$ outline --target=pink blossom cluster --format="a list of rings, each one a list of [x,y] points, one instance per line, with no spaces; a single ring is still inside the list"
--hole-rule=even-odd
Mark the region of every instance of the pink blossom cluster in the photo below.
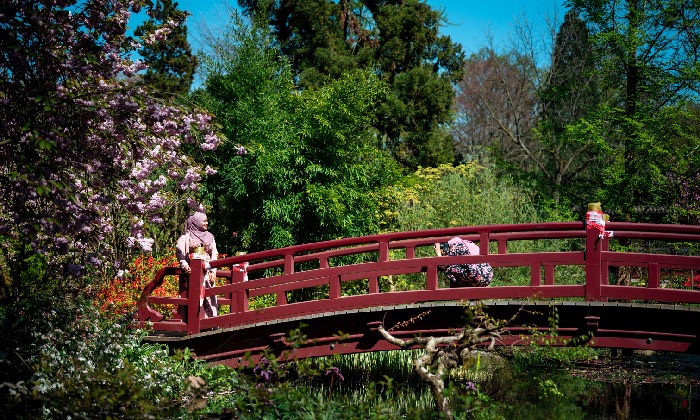
[[[212,126],[212,115],[155,98],[144,88],[132,82],[130,77],[146,67],[143,63],[129,58],[139,43],[125,35],[127,22],[132,12],[139,12],[140,0],[85,0],[76,8],[76,0],[6,0],[7,5],[0,8],[0,23],[6,38],[22,44],[21,48],[8,49],[0,57],[0,156],[0,237],[13,238],[49,255],[73,255],[80,264],[103,264],[123,242],[148,252],[155,242],[147,235],[149,224],[163,222],[161,210],[172,198],[170,192],[178,188],[191,196],[186,199],[192,208],[202,209],[194,196],[202,177],[216,173],[212,167],[205,168],[181,150],[183,143],[196,144],[204,151],[214,150],[222,139]],[[141,41],[156,42],[170,31],[177,22],[170,22]],[[123,229],[125,214],[129,229]]]
[[[142,41],[144,45],[152,45],[157,43],[166,39],[167,35],[172,32],[173,28],[174,28],[180,25],[172,20],[168,20],[164,25],[157,29],[153,32],[146,35],[142,37]]]

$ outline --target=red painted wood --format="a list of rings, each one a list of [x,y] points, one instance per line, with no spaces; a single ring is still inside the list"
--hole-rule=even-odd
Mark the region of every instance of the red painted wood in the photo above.
[[[407,305],[441,301],[499,299],[578,299],[603,304],[610,300],[700,304],[700,291],[666,289],[661,283],[661,270],[700,270],[700,257],[609,251],[609,243],[618,239],[638,239],[668,241],[700,241],[700,226],[645,224],[610,222],[606,227],[616,233],[612,239],[600,239],[594,230],[586,231],[581,221],[508,225],[470,226],[422,231],[399,232],[314,243],[229,257],[210,262],[226,285],[204,290],[206,295],[219,295],[221,304],[230,306],[230,313],[209,319],[201,319],[199,288],[202,281],[201,261],[193,260],[188,290],[195,291],[185,298],[152,296],[152,292],[161,285],[165,276],[180,274],[180,268],[161,269],[144,290],[138,304],[137,319],[143,327],[150,321],[159,331],[186,331],[190,336],[210,327],[235,328],[311,315],[318,316],[344,310],[363,310],[374,307],[392,305]],[[439,287],[437,265],[488,262],[497,270],[501,267],[530,267],[530,286],[495,286],[484,288],[443,289]],[[508,253],[508,244],[522,240],[584,239],[586,251],[517,253]],[[444,242],[456,235],[480,244],[480,255],[453,257],[435,257],[432,247],[435,242]],[[646,287],[628,287],[609,285],[608,269],[616,266],[631,266],[646,269],[648,280]],[[384,287],[383,277],[413,273],[425,276],[423,290],[388,292]],[[151,303],[187,305],[188,323],[170,320],[150,308]],[[327,287],[328,295],[314,301],[290,303],[287,299],[289,293],[299,289],[319,286]],[[585,284],[563,285],[557,266],[580,266],[585,273]],[[278,297],[274,306],[253,311],[248,308],[249,298],[272,293]],[[344,284],[349,281],[366,282],[366,295],[342,296]],[[333,258],[361,255],[366,262],[333,267]],[[279,275],[264,277],[265,270],[276,269]],[[248,264],[246,273],[233,269],[239,264]],[[488,249],[491,242],[497,243],[493,253]]]
[[[337,275],[331,275],[333,276],[329,276],[330,287],[329,288],[329,299],[337,299],[341,297],[341,288],[340,277]]]
[[[429,266],[428,268],[427,266],[427,271],[428,275],[427,276],[426,289],[430,291],[434,291],[438,289],[438,275],[437,266]]]
[[[245,298],[270,293],[277,293],[279,305],[287,305],[286,293],[297,288],[327,284],[331,286],[328,279],[340,277],[341,281],[372,279],[378,276],[427,271],[426,286],[428,290],[437,289],[437,276],[433,278],[430,258],[416,258],[414,249],[421,244],[425,246],[464,232],[466,228],[451,228],[431,231],[411,232],[402,232],[362,238],[352,238],[317,244],[307,244],[278,251],[279,258],[275,261],[256,264],[260,268],[281,267],[286,271],[284,275],[243,283],[234,281],[220,289],[207,290],[207,294],[221,293],[238,296],[236,306],[244,306]],[[581,265],[580,253],[555,253],[505,254],[503,244],[509,240],[520,239],[582,237],[584,231],[581,223],[558,223],[468,227],[464,236],[488,243],[491,236],[499,235],[499,254],[486,254],[489,248],[481,246],[483,256],[461,257],[463,262],[474,260],[486,261],[497,267],[530,265],[531,269],[532,287],[538,287],[542,284],[541,267],[545,267],[545,286],[555,286],[554,267],[558,265]],[[614,253],[605,256],[605,263],[597,261],[597,257],[606,248],[607,242],[592,237],[586,239],[589,250],[593,245],[593,251],[585,253],[591,257],[585,264],[587,276],[586,299],[591,300],[605,299],[596,286],[604,284],[603,274],[608,265],[638,264],[644,266],[657,260],[660,268],[681,268],[694,263],[694,257],[677,257]],[[340,267],[327,267],[327,256],[351,255],[359,251],[375,251],[381,248],[387,253],[380,251],[379,262]],[[696,236],[700,231],[695,227],[688,229],[672,225],[626,224],[620,225],[630,232],[637,232],[641,229],[663,234],[664,238],[674,238],[674,234],[686,241],[690,230]],[[312,270],[294,274],[295,254],[301,251],[306,252],[298,261],[311,261],[315,258],[313,250],[320,250],[318,275]],[[224,259],[231,263],[240,262],[246,259],[254,262],[257,257],[274,258],[273,250]],[[397,249],[400,244],[406,248],[406,258],[398,261],[388,260],[388,249]],[[460,257],[444,257],[439,262],[446,264],[458,262]],[[323,251],[329,246],[342,246],[348,244],[357,246]],[[492,293],[506,297],[513,297],[506,291]],[[336,287],[332,291],[337,299],[340,288]],[[255,262],[249,266],[249,271],[255,271],[256,267]],[[367,245],[367,241],[376,241],[379,245]],[[373,286],[372,293],[378,293],[377,288]],[[145,312],[141,316],[154,316]],[[379,265],[386,258],[386,265]],[[211,263],[215,266],[223,260]],[[242,309],[234,308],[237,314]]]
[[[200,318],[203,318],[204,312],[201,308],[201,300],[203,297],[201,292],[204,278],[204,260],[191,259],[190,263],[191,271],[189,278],[188,288],[187,333],[190,334],[195,334],[200,332]]]
[[[545,285],[548,285],[553,286],[554,284],[554,273],[555,275],[554,269],[554,265],[548,264],[544,266],[545,268]]]
[[[591,301],[597,301],[601,300],[601,285],[604,279],[601,268],[602,242],[606,240],[599,238],[597,230],[593,229],[587,229],[586,234],[585,267],[586,283],[586,300]],[[607,276],[604,278],[607,280]]]

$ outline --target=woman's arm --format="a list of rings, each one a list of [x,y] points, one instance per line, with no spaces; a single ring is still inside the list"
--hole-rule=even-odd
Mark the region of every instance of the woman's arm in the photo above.
[[[189,249],[188,243],[188,239],[187,235],[183,235],[177,240],[176,247],[176,257],[179,263],[181,268],[183,268],[188,274],[190,271],[190,269],[188,261],[189,259],[188,253]]]
[[[218,251],[216,247],[215,239],[212,239],[211,248],[211,256],[210,260],[214,260],[218,259]],[[216,269],[209,266],[209,261],[206,261],[205,266],[209,271],[212,282],[216,280]]]
[[[440,243],[435,243],[434,246],[435,252],[437,256],[442,256],[442,252]],[[439,269],[437,270],[444,271],[445,271],[448,266],[440,265],[436,267]]]
[[[218,251],[216,245],[215,239],[212,239],[211,249],[212,249],[211,255],[211,259],[214,260],[218,259]]]

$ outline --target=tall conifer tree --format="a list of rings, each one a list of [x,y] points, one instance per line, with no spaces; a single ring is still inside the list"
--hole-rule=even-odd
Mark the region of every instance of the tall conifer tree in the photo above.
[[[557,33],[552,54],[552,62],[545,86],[539,93],[542,110],[538,127],[538,140],[541,144],[540,166],[535,177],[540,181],[541,188],[557,202],[570,200],[576,203],[584,202],[600,181],[598,174],[600,169],[604,146],[595,136],[588,135],[588,116],[594,114],[598,107],[602,94],[600,83],[601,78],[596,69],[589,32],[585,22],[581,20],[576,11],[570,10],[566,15]]]
[[[557,33],[552,58],[552,63],[547,84],[541,95],[543,102],[542,118],[548,124],[548,128],[555,134],[561,134],[567,124],[573,123],[593,110],[599,99],[600,92],[599,79],[596,73],[587,26],[574,11],[569,11],[565,16],[564,20]]]
[[[239,4],[248,15],[258,13],[269,22],[284,54],[290,59],[297,79],[301,87],[320,86],[340,78],[343,73],[355,69],[369,69],[391,86],[391,93],[381,100],[376,124],[378,143],[409,169],[454,161],[454,149],[451,138],[445,128],[445,124],[451,122],[451,106],[454,96],[453,83],[461,78],[464,56],[461,45],[453,42],[450,37],[439,34],[440,27],[447,22],[442,11],[433,9],[423,0],[308,0],[296,2],[283,1],[239,0]]]
[[[187,39],[187,27],[183,24],[175,27],[162,39],[141,49],[140,53],[144,58],[149,67],[143,77],[143,83],[153,88],[157,96],[168,97],[188,93],[193,80],[197,64],[197,58],[192,54],[190,45]],[[151,32],[170,21],[178,23],[183,22],[189,14],[184,11],[178,9],[178,3],[171,0],[157,0],[155,4],[147,11],[150,19],[135,29],[135,35],[139,36]]]

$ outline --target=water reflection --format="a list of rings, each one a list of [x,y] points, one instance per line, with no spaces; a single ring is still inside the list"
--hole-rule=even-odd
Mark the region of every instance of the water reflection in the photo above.
[[[450,381],[457,389],[466,381],[475,382],[484,397],[479,406],[459,404],[457,396],[454,400],[458,418],[551,419],[589,419],[593,420],[624,419],[700,419],[700,356],[679,354],[654,354],[635,353],[622,357],[601,354],[599,358],[565,367],[545,363],[525,364],[515,362],[512,357],[490,360],[482,355],[479,369],[472,366],[468,377],[456,376]],[[335,395],[343,404],[362,405],[379,404],[383,407],[394,404],[392,411],[406,418],[427,419],[438,418],[428,386],[413,373],[411,352],[381,353],[376,354],[340,356],[332,362],[344,372],[346,380]],[[367,392],[369,383],[382,383],[389,376],[392,386],[378,385],[376,394]]]
[[[589,400],[586,418],[595,419],[700,419],[700,356],[669,353],[635,353],[631,356],[622,358],[612,357],[603,357],[595,363],[583,366],[578,370],[574,370],[571,374],[603,385],[597,388],[596,397]]]
[[[592,405],[587,408],[586,419],[614,419],[618,420],[637,419],[700,419],[700,396],[698,385],[690,384],[644,383],[633,384],[629,381],[621,383],[605,383],[604,391],[592,401]]]
[[[489,380],[480,383],[480,389],[490,395],[499,406],[498,410],[505,418],[536,419],[700,419],[700,356],[682,354],[633,352],[621,357],[601,352],[600,357],[584,362],[577,363],[575,367],[562,367],[534,357],[527,359],[528,363],[514,363],[494,371]]]

